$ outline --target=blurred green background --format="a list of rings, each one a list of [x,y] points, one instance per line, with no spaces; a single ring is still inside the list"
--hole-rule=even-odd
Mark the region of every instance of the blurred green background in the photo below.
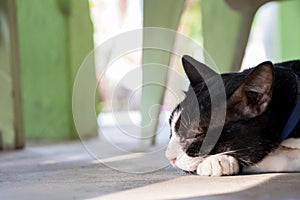
[[[258,6],[250,1],[242,1],[230,0],[226,1],[220,0],[147,0],[143,1],[118,0],[112,1],[96,0],[0,0],[0,149],[10,149],[23,148],[26,140],[36,140],[57,141],[78,139],[72,115],[72,91],[76,73],[86,56],[102,41],[122,31],[151,26],[169,28],[189,36],[203,46],[222,72],[237,70],[256,63],[262,59],[277,61],[296,59],[300,58],[300,1],[295,0],[285,1],[277,1],[260,6],[268,1],[256,1],[262,4]],[[142,118],[146,124],[144,112],[154,103],[164,101],[165,91],[152,88],[151,92],[144,90],[141,99]],[[167,84],[167,72],[163,72],[160,77],[143,70],[143,81],[148,79]],[[132,20],[129,14],[138,10],[140,8],[141,15],[135,25],[124,28],[123,23]],[[105,96],[99,89],[101,102],[95,106],[99,112],[105,108]],[[155,131],[157,124],[153,122],[142,134],[147,135]],[[161,60],[162,64],[168,65],[172,55],[165,55]],[[155,58],[145,52],[142,63]],[[109,13],[119,18],[108,17],[104,15],[110,8],[116,11]],[[159,116],[160,108],[156,108],[155,115]],[[261,44],[265,45],[263,50],[259,49]],[[97,136],[98,132],[87,134]],[[106,28],[107,24],[111,24],[112,28]],[[141,56],[136,59],[141,63]],[[178,90],[183,85],[177,85]],[[269,6],[273,8],[264,9]]]

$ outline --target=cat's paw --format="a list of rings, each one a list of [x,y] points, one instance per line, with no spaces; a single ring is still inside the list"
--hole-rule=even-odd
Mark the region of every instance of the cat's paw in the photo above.
[[[198,175],[207,176],[215,176],[230,175],[237,174],[239,171],[239,164],[237,160],[234,157],[226,155],[214,155],[204,159],[198,166],[197,169],[197,173]]]

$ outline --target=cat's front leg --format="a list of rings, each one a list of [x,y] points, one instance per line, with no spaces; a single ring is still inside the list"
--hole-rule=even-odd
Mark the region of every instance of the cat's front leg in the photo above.
[[[213,176],[232,175],[237,174],[239,171],[239,164],[237,160],[234,157],[226,155],[213,155],[206,158],[198,165],[197,169],[197,173],[198,175],[207,176]]]

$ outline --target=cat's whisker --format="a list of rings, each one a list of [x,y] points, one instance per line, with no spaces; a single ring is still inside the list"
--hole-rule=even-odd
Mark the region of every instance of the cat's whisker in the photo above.
[[[236,153],[244,150],[248,150],[252,148],[251,147],[247,147],[245,148],[244,148],[233,150],[228,151],[220,153],[222,154],[220,155],[229,154]]]
[[[230,151],[223,152],[216,154],[213,155],[226,155],[238,152],[236,150],[232,150]]]
[[[169,169],[171,169],[175,168],[175,166],[171,164],[167,165],[168,170]]]
[[[188,129],[187,125],[183,123],[183,126],[187,129]]]
[[[254,165],[256,164],[248,160],[242,159],[239,160],[241,161],[247,165],[250,166],[250,165]]]
[[[188,121],[189,119],[189,124],[191,124],[191,121],[189,115],[187,113]]]
[[[180,176],[185,175],[186,175],[186,172],[182,171],[184,170],[179,170],[179,175],[182,175]]]
[[[181,121],[180,121],[183,126],[187,129],[188,129],[188,126],[185,122],[183,118],[182,119]]]
[[[200,161],[201,163],[201,160],[195,160],[196,161],[192,162],[192,165],[198,164],[199,162]]]

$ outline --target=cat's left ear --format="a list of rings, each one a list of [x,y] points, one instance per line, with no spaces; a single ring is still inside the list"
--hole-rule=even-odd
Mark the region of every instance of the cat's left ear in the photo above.
[[[267,108],[270,102],[272,97],[272,93],[274,74],[274,67],[272,62],[268,61],[260,64],[252,70],[248,76],[246,77],[244,81],[238,88],[230,97],[228,100],[228,114],[232,116],[228,116],[229,121],[230,120],[245,119],[249,119],[258,116],[264,112]]]
[[[185,72],[190,82],[192,87],[193,87],[202,82],[205,80],[206,81],[212,77],[216,76],[219,74],[206,65],[202,63],[187,55],[184,55],[182,58],[182,64]]]

